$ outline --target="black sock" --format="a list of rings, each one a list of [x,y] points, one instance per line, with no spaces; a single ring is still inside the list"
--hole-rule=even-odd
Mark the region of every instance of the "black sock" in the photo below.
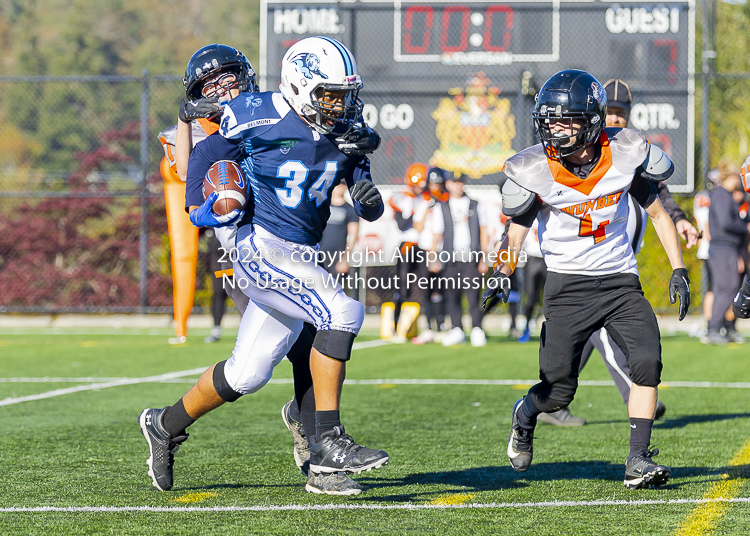
[[[185,434],[185,429],[196,421],[188,415],[184,407],[183,401],[181,398],[175,405],[167,408],[163,416],[163,427],[170,435],[172,437],[180,436]]]
[[[292,419],[293,420],[299,422],[301,418],[299,408],[296,399],[293,399],[290,408],[289,412]]]
[[[333,430],[337,426],[341,426],[340,417],[340,410],[330,410],[328,411],[315,411],[316,433],[316,437],[319,442],[323,433]]]
[[[652,427],[654,422],[652,419],[630,418],[630,449],[629,458],[639,455],[647,451],[650,443]]]
[[[298,402],[300,414],[300,419],[302,423],[304,432],[309,440],[315,441],[316,426],[314,392],[312,385],[309,388],[304,394],[300,402]]]
[[[517,416],[517,421],[520,427],[527,430],[533,430],[537,421],[537,417],[540,412],[534,403],[530,395],[526,395]]]

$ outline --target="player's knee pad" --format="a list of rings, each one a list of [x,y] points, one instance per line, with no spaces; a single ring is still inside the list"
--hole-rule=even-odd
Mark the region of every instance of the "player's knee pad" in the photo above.
[[[317,332],[312,347],[325,356],[342,361],[348,361],[351,356],[351,351],[356,334],[344,331],[334,330],[325,330]]]
[[[226,363],[226,359],[216,364],[213,370],[213,374],[212,376],[214,388],[219,396],[226,402],[232,402],[238,399],[243,394],[234,390],[228,383],[225,376],[224,369]]]
[[[660,383],[660,377],[663,365],[660,359],[648,359],[632,360],[629,362],[630,372],[630,378],[633,383],[640,386],[649,387],[657,387]]]
[[[331,325],[337,330],[350,331],[354,333],[358,333],[364,321],[364,307],[360,302],[351,298],[342,291],[337,294],[332,307],[332,312]]]

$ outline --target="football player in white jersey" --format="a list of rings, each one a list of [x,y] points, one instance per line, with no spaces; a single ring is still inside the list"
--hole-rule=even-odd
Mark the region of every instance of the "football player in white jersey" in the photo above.
[[[679,298],[679,319],[686,315],[690,299],[688,273],[683,263],[676,228],[659,201],[653,181],[667,180],[675,167],[659,147],[650,145],[638,130],[604,128],[608,101],[602,84],[587,72],[567,69],[552,76],[541,88],[532,116],[541,143],[518,153],[506,161],[504,173],[509,178],[502,187],[504,212],[512,218],[494,273],[482,298],[483,304],[499,293],[504,301],[510,292],[509,276],[515,268],[516,257],[534,219],[538,220],[540,245],[549,272],[544,291],[544,321],[540,344],[540,382],[514,405],[507,451],[512,467],[522,473],[530,467],[533,454],[533,434],[538,414],[566,408],[575,397],[582,349],[591,335],[603,326],[627,355],[633,383],[628,408],[630,420],[630,453],[626,462],[624,484],[629,490],[662,485],[670,478],[670,469],[651,460],[659,451],[649,447],[662,366],[659,328],[653,310],[643,294],[638,277],[637,263],[627,233],[628,193],[647,210],[673,269],[668,291],[673,304]]]
[[[628,405],[631,385],[629,369],[626,356],[607,333],[603,327],[590,337],[582,353],[579,375],[588,361],[594,349],[598,350],[626,405]],[[628,84],[621,79],[613,79],[603,83],[607,96],[607,106],[606,127],[627,127],[632,103],[632,97]],[[684,238],[688,249],[698,242],[698,231],[688,220],[686,215],[673,199],[664,181],[657,184],[658,197],[664,208],[674,223],[679,235]],[[641,248],[646,229],[646,211],[630,197],[629,201],[629,209],[627,232],[633,250],[636,255]],[[539,421],[560,426],[572,426],[585,424],[585,420],[571,415],[570,410],[566,408],[550,414],[540,414]],[[654,420],[659,420],[666,411],[666,405],[658,399]],[[694,212],[698,219],[698,210]]]

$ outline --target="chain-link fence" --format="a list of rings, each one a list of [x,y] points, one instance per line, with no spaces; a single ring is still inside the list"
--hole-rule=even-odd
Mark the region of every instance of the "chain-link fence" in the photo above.
[[[144,312],[171,308],[171,276],[161,180],[157,170],[161,154],[155,134],[174,122],[182,88],[177,76],[146,76],[140,77],[0,77],[0,116],[5,127],[0,134],[0,282],[0,310],[33,312],[98,311]]]

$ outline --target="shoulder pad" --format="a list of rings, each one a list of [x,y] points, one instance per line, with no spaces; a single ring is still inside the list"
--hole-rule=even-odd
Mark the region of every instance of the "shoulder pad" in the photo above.
[[[626,173],[633,171],[643,164],[648,155],[649,149],[649,144],[641,131],[627,128],[604,128],[608,138],[614,166],[619,170]]]
[[[231,101],[225,106],[221,121],[220,133],[224,138],[251,138],[260,135],[279,122],[290,111],[290,107],[279,93],[266,92],[262,93],[243,93]]]
[[[659,147],[655,145],[650,145],[650,150],[647,157],[642,166],[644,170],[641,174],[643,177],[653,181],[660,182],[667,180],[674,173],[674,165],[664,151]]]
[[[163,130],[158,134],[158,138],[161,144],[164,145],[168,144],[174,146],[176,142],[176,137],[177,125],[173,125]]]
[[[176,161],[175,149],[177,125],[173,125],[163,130],[158,134],[158,138],[164,150],[169,166],[175,169]]]
[[[511,217],[520,215],[528,211],[535,201],[535,195],[530,191],[518,185],[512,180],[506,180],[502,187],[502,194],[503,212],[506,216]]]
[[[505,175],[519,186],[525,189],[540,195],[545,195],[551,191],[554,180],[542,145],[540,144],[528,148],[512,156],[506,160],[503,171]]]

